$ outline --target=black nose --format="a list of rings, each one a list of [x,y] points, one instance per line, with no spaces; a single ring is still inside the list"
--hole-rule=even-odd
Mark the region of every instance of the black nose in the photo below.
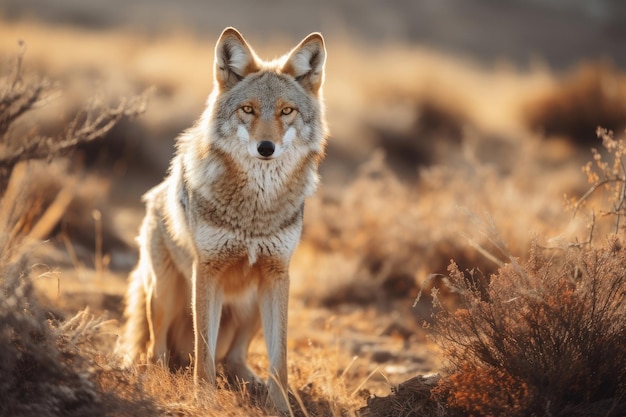
[[[257,146],[257,150],[260,155],[264,157],[268,157],[272,155],[274,153],[275,147],[273,143],[269,141],[261,141]]]

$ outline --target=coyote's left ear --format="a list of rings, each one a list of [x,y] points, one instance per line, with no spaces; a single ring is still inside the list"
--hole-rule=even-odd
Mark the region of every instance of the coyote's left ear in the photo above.
[[[282,72],[291,75],[308,91],[317,94],[324,81],[324,69],[326,54],[323,36],[319,33],[312,33],[303,40],[300,43],[290,54],[282,68]]]

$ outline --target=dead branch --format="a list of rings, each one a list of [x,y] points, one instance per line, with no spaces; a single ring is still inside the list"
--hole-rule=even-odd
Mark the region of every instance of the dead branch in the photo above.
[[[603,186],[608,184],[621,182],[624,183],[624,179],[619,177],[613,177],[609,178],[606,178],[595,183],[587,190],[583,196],[578,199],[574,206],[573,217],[575,217],[578,211],[583,204],[591,195],[595,193],[596,190]]]
[[[114,107],[107,106],[96,100],[80,111],[68,126],[63,135],[56,137],[27,135],[18,137],[11,136],[11,128],[17,119],[25,115],[38,106],[44,104],[54,87],[49,81],[38,79],[28,82],[24,82],[22,65],[26,45],[22,41],[11,75],[0,81],[0,197],[4,194],[13,169],[18,162],[29,160],[50,160],[75,148],[80,144],[89,142],[103,137],[123,119],[136,117],[146,110],[148,92],[131,98],[123,99]]]
[[[20,41],[19,46],[20,46],[13,69],[13,72],[5,83],[4,88],[0,90],[0,143],[6,143],[8,139],[5,135],[14,121],[41,102],[45,96],[52,88],[51,84],[46,80],[39,80],[33,83],[28,84],[24,83],[22,68],[23,60],[26,49],[25,43]]]
[[[64,136],[60,138],[38,136],[29,143],[0,156],[0,166],[11,168],[20,161],[40,159],[51,159],[72,149],[80,144],[89,142],[103,137],[119,122],[124,118],[132,118],[136,117],[144,112],[147,104],[147,93],[128,99],[124,99],[114,108],[86,110],[78,114],[70,124]]]

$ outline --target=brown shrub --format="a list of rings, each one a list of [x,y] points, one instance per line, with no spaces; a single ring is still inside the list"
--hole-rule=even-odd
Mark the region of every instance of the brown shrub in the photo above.
[[[465,412],[480,415],[542,415],[563,416],[590,415],[619,416],[626,411],[626,329],[623,324],[626,319],[626,252],[619,239],[615,238],[603,247],[571,247],[558,254],[535,247],[528,262],[521,266],[512,261],[491,278],[486,300],[474,284],[451,263],[448,280],[461,297],[462,307],[453,312],[443,310],[437,317],[438,336],[444,347],[451,364],[451,375],[442,381],[437,394],[447,399],[449,405]]]
[[[156,409],[137,386],[130,385],[130,379],[118,377],[116,387],[105,387],[97,376],[105,373],[86,352],[95,352],[99,330],[105,323],[102,319],[98,320],[83,311],[66,322],[51,321],[47,319],[47,313],[40,305],[29,276],[33,272],[27,267],[26,257],[7,265],[4,258],[0,267],[0,348],[0,415],[25,417],[130,415],[139,416],[155,415]]]

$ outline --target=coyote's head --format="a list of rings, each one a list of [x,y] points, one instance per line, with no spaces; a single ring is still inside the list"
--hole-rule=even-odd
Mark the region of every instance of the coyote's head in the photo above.
[[[237,158],[257,158],[261,160],[295,160],[308,156],[315,156],[318,160],[324,152],[325,128],[321,90],[324,78],[324,67],[326,54],[323,37],[318,33],[310,34],[288,54],[272,62],[261,61],[239,32],[233,28],[226,28],[221,35],[215,48],[214,90],[210,97],[206,115],[212,130],[210,135],[211,149],[220,150]]]

